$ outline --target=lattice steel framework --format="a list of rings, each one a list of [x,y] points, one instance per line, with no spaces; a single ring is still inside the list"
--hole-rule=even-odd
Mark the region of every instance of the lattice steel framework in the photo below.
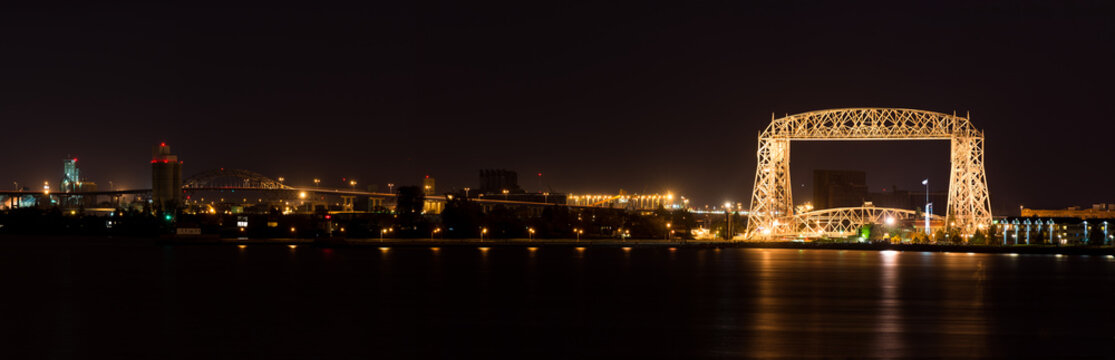
[[[851,108],[814,111],[774,119],[758,137],[758,161],[746,235],[748,239],[764,238],[797,234],[794,224],[790,176],[790,142],[805,140],[951,140],[951,168],[946,226],[968,235],[990,226],[992,218],[985,173],[983,148],[984,138],[982,131],[974,128],[968,118],[921,110],[893,108]]]
[[[225,169],[216,169],[196,174],[187,179],[183,183],[183,188],[241,188],[264,189],[292,189],[292,188],[258,173],[246,170],[236,169]]]
[[[916,221],[922,219],[917,211],[902,209],[874,207],[841,207],[807,212],[794,215],[790,223],[794,232],[799,235],[810,236],[821,236],[840,237],[854,235],[862,225],[886,223],[888,218],[898,223],[905,221]],[[941,216],[933,215],[933,221],[941,221]]]

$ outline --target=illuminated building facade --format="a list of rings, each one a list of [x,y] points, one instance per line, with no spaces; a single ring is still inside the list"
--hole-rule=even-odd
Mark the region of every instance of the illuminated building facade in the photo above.
[[[1115,204],[1094,204],[1091,208],[1085,209],[1075,206],[1064,209],[1057,209],[1053,210],[1045,209],[1033,209],[1021,208],[1021,217],[1054,217],[1084,219],[1115,219]]]
[[[1003,245],[1018,244],[1096,245],[1110,245],[1115,242],[1115,233],[1112,228],[1115,223],[1115,218],[1090,218],[1086,219],[1070,217],[1009,217],[999,221],[998,228],[1003,238]]]
[[[688,208],[688,204],[689,200],[682,196],[678,196],[671,193],[661,194],[643,194],[645,195],[633,194],[629,195],[621,191],[618,195],[604,194],[569,194],[566,198],[566,204],[574,206],[588,206],[610,208],[616,208],[632,210],[656,210],[660,208],[671,210]]]

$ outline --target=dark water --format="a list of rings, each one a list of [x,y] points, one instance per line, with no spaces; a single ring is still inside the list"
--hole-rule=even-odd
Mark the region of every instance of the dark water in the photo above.
[[[1074,256],[812,250],[696,249],[590,247],[582,251],[569,247],[522,248],[426,247],[380,249],[375,247],[324,249],[303,245],[293,249],[280,245],[219,246],[93,245],[7,242],[0,245],[0,280],[4,358],[212,358],[345,358],[476,357],[543,358],[604,357],[1032,357],[1113,356],[1115,348],[1115,260],[1106,256]]]

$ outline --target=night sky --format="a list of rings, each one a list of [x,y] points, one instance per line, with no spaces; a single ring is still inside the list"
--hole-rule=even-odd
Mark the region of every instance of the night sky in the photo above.
[[[986,160],[993,210],[1015,214],[1019,204],[1047,208],[1115,201],[1112,100],[1115,93],[1115,12],[1107,2],[900,2],[869,5],[776,1],[765,4],[741,1],[660,6],[602,3],[525,2],[487,5],[431,2],[313,8],[275,5],[264,7],[166,7],[144,4],[52,8],[10,8],[0,11],[0,174],[6,190],[16,181],[37,186],[45,179],[57,183],[65,156],[78,156],[84,175],[104,188],[148,188],[151,146],[165,140],[184,161],[184,175],[219,167],[250,169],[298,185],[317,177],[339,186],[341,177],[356,178],[362,184],[415,184],[426,174],[437,178],[439,190],[476,185],[478,168],[504,168],[518,171],[525,189],[538,191],[537,172],[543,172],[543,185],[560,192],[673,192],[690,196],[697,205],[749,200],[755,169],[756,134],[776,115],[839,107],[904,107],[970,115],[987,136]],[[894,187],[921,191],[920,180],[929,176],[934,191],[947,187],[948,142],[794,143],[792,159],[796,202],[809,200],[812,168],[867,170],[871,191]]]

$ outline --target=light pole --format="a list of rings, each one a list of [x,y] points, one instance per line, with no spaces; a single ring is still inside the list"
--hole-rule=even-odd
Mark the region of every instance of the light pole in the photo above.
[[[671,230],[672,224],[668,222],[667,224],[666,222],[666,227],[667,231],[666,240],[669,241],[671,240],[671,236],[673,231]]]
[[[431,235],[431,240],[433,240],[435,236],[435,234],[440,233],[441,229],[438,227],[436,227],[432,230]]]
[[[480,233],[480,241],[483,242],[484,240],[484,236],[488,231],[488,229],[482,227]]]
[[[528,228],[528,241],[533,241],[533,238],[535,231],[533,228]]]
[[[468,187],[463,188],[466,194],[466,198],[464,199],[468,200],[469,198],[469,191],[472,190]]]
[[[925,187],[926,200],[925,211],[925,221],[924,219],[925,232],[927,236],[930,235],[930,215],[932,210],[931,205],[929,201],[928,180],[929,179],[925,178],[922,183]]]
[[[315,187],[319,187],[320,185],[321,180],[317,178],[316,177],[313,181],[315,185]]]
[[[574,228],[573,231],[576,237],[576,241],[579,242],[581,233],[584,231],[577,228]]]
[[[501,191],[505,198],[505,201],[508,200],[509,189],[502,189]]]
[[[1089,231],[1088,222],[1085,220],[1083,223],[1084,236],[1083,241],[1084,244],[1088,244],[1089,240]]]
[[[355,187],[357,183],[356,180],[350,180],[349,183],[352,189],[352,191],[355,191]]]
[[[393,187],[396,185],[392,183],[388,183],[387,185],[389,189],[389,192],[387,193],[393,193]]]

